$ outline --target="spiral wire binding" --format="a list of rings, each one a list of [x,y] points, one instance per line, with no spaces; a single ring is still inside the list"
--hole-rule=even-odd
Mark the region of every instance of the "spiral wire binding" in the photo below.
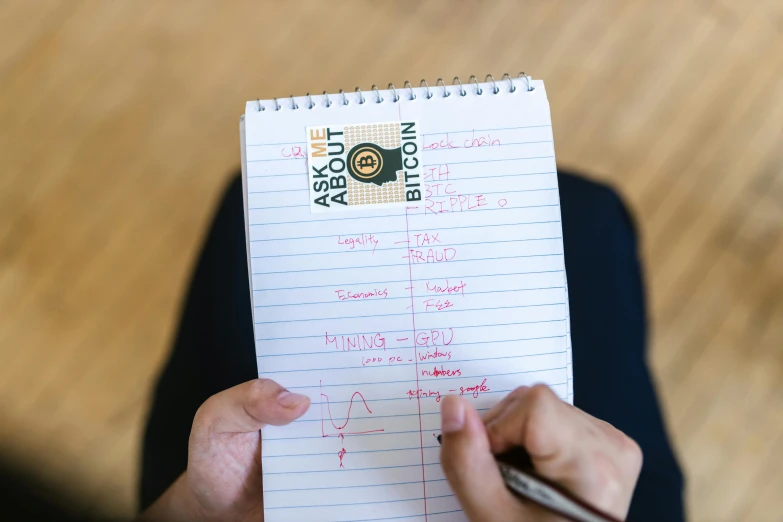
[[[410,94],[409,100],[412,101],[416,99],[416,96],[413,90],[413,88],[411,84],[407,79],[404,83],[404,84],[403,88],[408,87]]]
[[[419,87],[423,86],[421,85],[423,84],[426,90],[426,99],[431,99],[433,95],[432,95],[430,91],[429,86],[426,80],[422,79]]]
[[[476,94],[478,95],[482,95],[483,93],[483,88],[482,90],[475,75],[471,75],[470,80],[469,78],[469,83],[471,82],[475,83],[476,87]]]
[[[373,84],[372,86],[372,90],[375,91],[376,95],[376,103],[382,103],[384,100],[380,93],[379,88],[378,90],[377,85]],[[398,100],[392,100],[395,102]]]
[[[464,88],[460,79],[458,76],[455,76],[452,83],[452,86],[455,85],[455,81],[459,86],[459,92],[462,97],[466,96],[468,94],[467,93]]]
[[[501,81],[507,79],[510,85],[509,93],[513,93],[516,91],[516,87],[513,82],[513,80],[508,73],[504,73],[503,78],[502,76]]]
[[[442,88],[443,92],[443,97],[446,98],[450,96],[451,94],[448,90],[446,85],[442,78],[438,78],[436,82],[436,88],[439,84]]]
[[[393,83],[389,83],[388,87],[386,88],[392,90],[393,94],[393,96],[392,101],[396,103],[400,98],[395,87]]]
[[[459,94],[463,97],[468,94],[459,77],[455,76],[450,87],[446,84],[442,78],[438,78],[435,87],[440,87],[442,91],[442,97],[447,98],[452,94],[448,89],[457,85]],[[491,94],[496,95],[500,93],[501,89],[493,75],[487,74],[483,83],[492,82],[492,89]],[[512,77],[508,73],[504,73],[500,82],[508,81],[508,92],[513,95],[517,89]],[[483,96],[484,91],[475,75],[471,75],[467,84],[475,84],[475,95]],[[516,78],[524,78],[526,91],[530,92],[535,90],[531,83],[533,79],[524,72],[520,72]],[[419,88],[425,88],[425,99],[431,99],[434,95],[426,79],[421,79]],[[409,93],[408,100],[412,101],[417,99],[414,89],[410,81],[406,80],[402,89],[408,89]],[[391,103],[396,103],[400,101],[401,97],[393,83],[389,83],[388,88],[392,93]],[[370,90],[374,91],[375,103],[383,103],[384,99],[377,85],[373,84]],[[348,106],[350,102],[344,90],[340,88],[339,93],[342,106]],[[333,104],[326,90],[322,94],[325,108],[331,108]],[[357,103],[363,104],[367,101],[360,88],[356,87],[355,92],[358,96]],[[308,100],[307,108],[312,109],[317,105],[309,91],[305,96]],[[300,108],[292,94],[290,98],[291,102],[290,107],[292,111]],[[274,110],[279,111],[283,108],[277,98],[273,98]],[[266,110],[260,99],[256,100],[258,113]]]
[[[500,92],[498,88],[494,78],[491,74],[487,74],[484,81],[486,84],[487,80],[487,79],[491,79],[492,85],[493,83],[493,94],[497,94]],[[512,88],[513,86],[513,81],[512,83]],[[510,91],[513,92],[513,91],[514,90]]]

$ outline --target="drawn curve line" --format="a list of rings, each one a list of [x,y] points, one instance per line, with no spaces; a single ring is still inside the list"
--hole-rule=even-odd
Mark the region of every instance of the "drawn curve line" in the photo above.
[[[348,410],[346,416],[346,421],[341,426],[337,426],[334,422],[330,409],[330,404],[328,396],[322,393],[320,395],[326,399],[327,410],[329,414],[330,421],[335,429],[340,430],[344,429],[350,420],[350,416],[351,410],[355,396],[359,395],[365,407],[369,413],[372,413],[365,400],[362,394],[358,391],[353,393],[353,394],[350,400]]]
[[[380,432],[384,432],[386,429],[379,429],[355,432],[341,432],[348,424],[352,417],[350,417],[354,399],[357,395],[360,397],[364,406],[369,413],[373,413],[360,391],[356,391],[352,395],[350,400],[345,422],[339,427],[334,421],[331,413],[329,397],[325,394],[321,392],[321,397],[326,399],[327,410],[331,424],[334,428],[340,432],[335,434],[327,434],[323,429],[323,414],[321,415],[322,431],[322,436],[326,437],[331,436],[340,436],[358,434],[363,434]]]

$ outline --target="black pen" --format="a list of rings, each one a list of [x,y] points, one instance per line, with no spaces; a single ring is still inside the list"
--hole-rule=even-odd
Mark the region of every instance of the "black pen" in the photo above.
[[[537,505],[574,522],[621,522],[614,517],[604,513],[577,498],[564,488],[537,474],[534,470],[530,456],[524,448],[518,447],[504,453],[495,456],[501,474],[508,489],[514,494]],[[442,435],[437,435],[437,441],[441,443]]]

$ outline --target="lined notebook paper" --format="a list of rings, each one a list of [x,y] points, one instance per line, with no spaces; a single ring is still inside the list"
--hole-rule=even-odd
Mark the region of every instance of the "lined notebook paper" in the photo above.
[[[249,266],[259,375],[310,397],[313,404],[304,416],[288,426],[263,428],[262,439],[265,521],[342,521],[387,520],[424,521],[465,520],[439,464],[439,402],[446,394],[459,394],[484,412],[517,386],[545,382],[565,401],[573,400],[567,293],[554,147],[549,107],[543,82],[520,79],[477,85],[420,88],[248,102],[241,126]],[[316,191],[318,181],[327,181],[328,190]]]

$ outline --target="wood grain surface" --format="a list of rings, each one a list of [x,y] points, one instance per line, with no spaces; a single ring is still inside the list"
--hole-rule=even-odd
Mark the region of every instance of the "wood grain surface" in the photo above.
[[[127,518],[134,512],[140,435],[152,383],[167,350],[193,260],[221,189],[239,161],[238,118],[246,100],[403,82],[524,71],[547,81],[559,163],[617,186],[634,210],[642,231],[653,324],[651,356],[673,436],[688,475],[689,514],[694,521],[779,520],[783,509],[783,244],[783,3],[778,0],[415,1],[293,2],[224,0],[1,0],[0,5],[0,361],[0,453],[26,465],[49,484],[82,500],[89,512]]]

